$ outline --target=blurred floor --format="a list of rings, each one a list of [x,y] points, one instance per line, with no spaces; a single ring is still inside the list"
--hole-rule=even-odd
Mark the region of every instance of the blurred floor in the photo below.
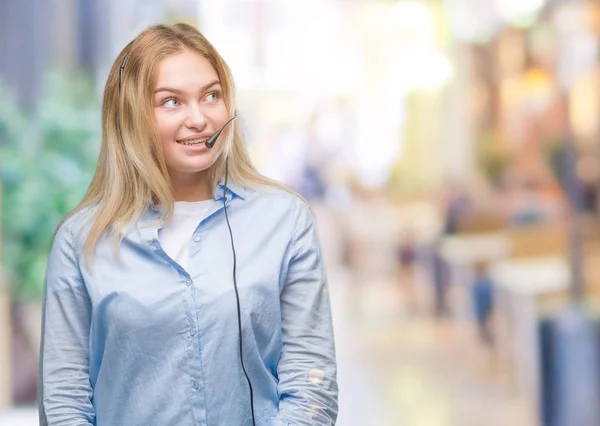
[[[37,426],[39,423],[37,412],[34,408],[18,408],[20,409],[8,410],[0,410],[0,426]]]
[[[426,314],[408,315],[405,300],[396,282],[384,280],[349,284],[338,277],[331,282],[332,303],[334,308],[339,369],[340,399],[339,426],[376,425],[389,426],[532,426],[525,403],[514,394],[502,372],[494,370],[491,356],[476,340],[474,331],[468,321],[456,324],[448,320],[438,322]]]
[[[424,274],[417,274],[415,279],[398,277],[396,273],[382,271],[353,274],[340,265],[330,262],[328,266],[329,285],[334,317],[339,370],[340,410],[338,426],[535,426],[528,418],[527,405],[513,393],[504,372],[496,370],[490,353],[477,340],[471,322],[460,315],[461,320],[436,320],[430,315],[429,284]],[[35,408],[0,412],[0,426],[37,426],[37,414]],[[327,212],[318,211],[325,255],[331,259],[339,236],[333,223],[327,220]]]

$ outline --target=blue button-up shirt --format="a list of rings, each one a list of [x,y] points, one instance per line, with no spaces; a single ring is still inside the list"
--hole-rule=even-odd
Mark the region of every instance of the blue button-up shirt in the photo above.
[[[244,364],[253,386],[256,425],[333,425],[337,416],[336,366],[330,306],[320,246],[310,208],[296,196],[280,190],[257,191],[230,184],[226,193],[221,183],[215,190],[214,204],[190,238],[189,265],[186,271],[162,250],[158,237],[160,210],[149,207],[137,223],[127,231],[120,247],[121,262],[115,256],[112,236],[100,238],[92,263],[85,264],[82,250],[91,209],[84,209],[70,218],[57,230],[47,269],[43,312],[39,404],[41,425],[151,426],[188,425],[230,426],[251,425],[250,393],[240,362],[237,309],[232,275],[233,255],[223,204],[225,198],[237,256],[237,281],[241,306]]]

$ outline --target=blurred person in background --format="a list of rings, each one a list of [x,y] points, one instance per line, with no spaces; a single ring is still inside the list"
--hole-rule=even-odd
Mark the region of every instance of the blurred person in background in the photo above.
[[[471,297],[474,314],[477,325],[479,337],[482,343],[490,346],[493,342],[493,338],[492,327],[490,318],[493,310],[493,283],[489,271],[489,266],[485,261],[480,261],[475,266],[473,281],[471,283]]]
[[[418,259],[418,243],[415,230],[409,227],[402,237],[400,237],[400,241],[397,247],[396,257],[399,268],[399,283],[403,292],[406,296],[408,308],[412,314],[416,314],[418,309],[417,303],[416,290],[417,283],[416,270]]]
[[[102,148],[96,173],[83,201],[66,217],[56,233],[46,274],[43,308],[39,395],[40,424],[45,425],[285,425],[293,424],[334,425],[337,417],[337,374],[330,305],[318,236],[308,204],[292,190],[259,174],[250,161],[236,116],[234,87],[230,69],[212,45],[193,26],[151,26],[125,47],[112,66],[104,91]]]
[[[466,191],[457,182],[450,182],[443,189],[443,193],[441,198],[442,222],[442,228],[439,234],[432,244],[431,249],[431,259],[432,279],[434,294],[434,315],[439,318],[447,317],[450,313],[447,299],[448,287],[450,284],[450,275],[449,266],[442,256],[441,251],[442,240],[446,237],[458,233],[461,221],[469,210],[472,204]]]

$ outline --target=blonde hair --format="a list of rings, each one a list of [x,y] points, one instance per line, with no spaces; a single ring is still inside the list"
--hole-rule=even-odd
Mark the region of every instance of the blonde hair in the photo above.
[[[157,130],[152,109],[152,100],[158,65],[165,57],[188,50],[200,54],[210,62],[218,75],[223,91],[224,101],[231,117],[235,112],[235,87],[229,67],[209,41],[196,29],[189,25],[180,23],[171,26],[161,25],[151,26],[140,34],[123,49],[115,61],[108,76],[104,93],[102,120],[103,133],[101,150],[95,174],[86,194],[80,203],[62,222],[85,207],[93,207],[94,214],[90,219],[84,250],[86,261],[90,261],[99,238],[106,234],[113,235],[117,252],[126,226],[130,223],[137,221],[152,202],[166,206],[165,221],[172,216],[174,198],[159,136]],[[299,196],[296,192],[285,186],[260,174],[253,165],[247,152],[241,126],[235,119],[222,135],[222,153],[209,170],[210,185],[214,188],[225,173],[225,162],[228,158],[228,181],[248,188],[271,187],[279,188]]]

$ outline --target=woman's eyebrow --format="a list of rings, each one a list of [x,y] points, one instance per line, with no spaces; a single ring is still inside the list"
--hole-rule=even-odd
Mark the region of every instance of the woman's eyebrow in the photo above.
[[[183,91],[175,88],[169,87],[159,87],[153,92],[156,94],[160,92],[169,92],[177,94],[183,94]],[[215,80],[203,86],[200,91],[205,91],[212,87],[220,84],[220,80]]]

